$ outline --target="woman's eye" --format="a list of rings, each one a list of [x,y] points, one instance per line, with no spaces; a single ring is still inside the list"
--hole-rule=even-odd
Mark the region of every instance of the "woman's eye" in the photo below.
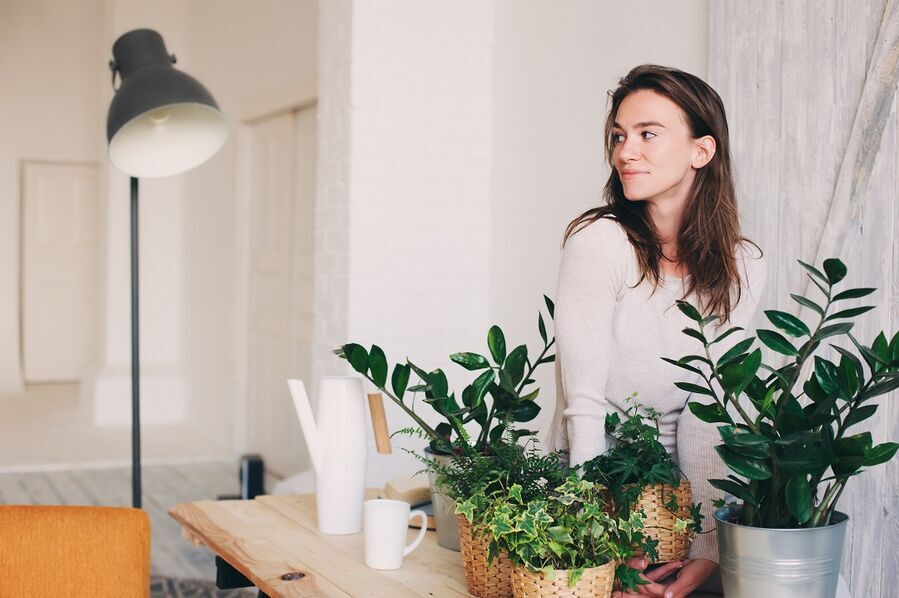
[[[645,131],[640,134],[642,135],[650,135],[653,137],[657,136],[656,135],[655,133],[649,131]],[[647,139],[647,137],[644,137],[644,139]],[[650,136],[649,138],[651,138]]]
[[[612,135],[612,140],[613,144],[621,143],[620,142],[624,140],[623,139],[624,136],[621,134],[617,134],[617,133]]]

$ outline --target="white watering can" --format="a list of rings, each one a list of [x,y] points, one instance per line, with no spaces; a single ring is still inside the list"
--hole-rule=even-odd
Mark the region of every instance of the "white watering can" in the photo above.
[[[361,533],[363,524],[363,509],[366,475],[366,454],[365,395],[361,378],[341,377],[324,377],[320,384],[317,424],[302,380],[292,379],[287,381],[315,472],[318,528],[321,533],[340,535]]]

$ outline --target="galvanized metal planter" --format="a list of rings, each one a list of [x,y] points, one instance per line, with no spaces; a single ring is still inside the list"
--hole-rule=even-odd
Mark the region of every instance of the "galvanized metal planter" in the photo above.
[[[429,471],[429,480],[431,492],[432,506],[437,532],[438,545],[451,550],[460,551],[460,546],[458,522],[458,517],[455,511],[455,502],[437,489],[435,482],[435,474]],[[424,449],[428,456],[442,465],[446,466],[451,463],[449,456],[434,453],[428,449]]]
[[[768,529],[746,526],[733,523],[740,515],[740,507],[724,507],[714,512],[719,543],[720,563],[724,594],[728,598],[835,598],[848,516],[839,512],[834,512],[831,525],[819,528],[799,529]]]

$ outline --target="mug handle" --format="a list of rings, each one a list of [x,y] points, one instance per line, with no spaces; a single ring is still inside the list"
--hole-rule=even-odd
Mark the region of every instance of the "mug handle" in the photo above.
[[[423,539],[427,531],[428,524],[427,515],[423,510],[415,510],[410,513],[410,520],[414,517],[418,516],[421,521],[421,526],[417,536],[409,545],[405,547],[403,555],[404,557],[410,554],[420,543]]]

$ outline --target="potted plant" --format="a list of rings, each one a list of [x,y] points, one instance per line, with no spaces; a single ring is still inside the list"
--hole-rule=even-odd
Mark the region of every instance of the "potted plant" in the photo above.
[[[715,362],[709,348],[738,329],[733,327],[712,339],[707,328],[715,316],[703,318],[692,305],[680,301],[677,306],[697,326],[683,331],[703,343],[704,354],[685,356],[673,364],[698,375],[698,384],[680,382],[677,386],[707,400],[689,402],[689,408],[698,418],[717,425],[723,443],[715,448],[733,475],[709,482],[742,502],[722,506],[716,513],[724,589],[728,598],[788,596],[792,598],[835,596],[847,519],[835,507],[849,479],[894,457],[899,445],[892,442],[875,444],[870,433],[850,430],[875,414],[877,407],[872,400],[899,387],[899,333],[889,341],[882,331],[868,347],[851,334],[851,319],[873,308],[869,306],[834,309],[844,301],[865,297],[877,289],[855,288],[837,292],[835,287],[847,274],[846,266],[838,259],[827,259],[821,269],[799,262],[824,297],[816,301],[798,294],[791,297],[818,317],[811,326],[792,314],[772,309],[764,313],[777,330],[763,329],[730,348]],[[751,349],[757,339],[771,350],[788,358],[784,366],[776,367],[763,363],[760,348]],[[825,340],[835,353],[833,359],[816,354]],[[845,347],[834,343],[841,338],[850,341]],[[803,373],[807,364],[812,369],[807,377]]]
[[[489,497],[484,514],[485,526],[491,536],[495,551],[506,551],[512,564],[512,590],[514,596],[611,596],[616,575],[623,587],[633,590],[640,583],[637,572],[623,564],[645,540],[643,532],[643,514],[634,511],[627,519],[613,519],[604,509],[604,487],[581,478],[573,471],[562,483],[547,494],[528,500],[521,486],[515,483],[504,493]]]
[[[487,455],[474,451],[451,456],[449,465],[430,460],[429,467],[436,473],[436,482],[455,504],[459,522],[460,545],[467,586],[470,593],[481,598],[501,598],[511,596],[511,564],[506,553],[498,553],[496,545],[491,548],[490,535],[485,526],[490,502],[494,497],[507,495],[513,485],[519,486],[524,501],[542,497],[565,480],[568,471],[557,453],[543,455],[537,447],[537,441],[531,437],[523,447],[511,442],[499,444],[494,454]]]
[[[669,562],[686,558],[693,536],[702,531],[700,505],[693,505],[690,483],[683,475],[672,457],[660,441],[659,420],[662,414],[653,408],[644,408],[636,402],[637,392],[627,399],[629,405],[624,414],[624,421],[617,412],[607,414],[605,422],[606,433],[613,439],[612,447],[605,453],[583,464],[583,478],[603,485],[608,488],[613,517],[626,518],[633,511],[642,511],[646,518],[647,554],[651,562]]]
[[[536,433],[530,430],[510,430],[514,424],[531,421],[539,414],[540,408],[535,401],[540,389],[529,389],[534,382],[532,376],[538,366],[555,361],[550,351],[555,341],[548,337],[542,313],[538,313],[538,328],[544,346],[536,358],[529,357],[527,345],[522,344],[507,352],[505,336],[499,326],[492,326],[487,333],[487,343],[492,363],[484,354],[461,352],[450,355],[450,360],[468,370],[481,372],[458,396],[449,389],[447,377],[440,368],[427,371],[409,360],[394,365],[388,390],[388,363],[383,350],[375,344],[368,350],[359,344],[348,343],[334,351],[337,356],[344,359],[414,420],[417,427],[403,431],[423,434],[429,441],[426,451],[445,464],[451,454],[478,452],[489,455],[510,435],[513,441]],[[454,506],[435,485],[432,476],[432,499],[440,545],[459,551],[457,522]],[[417,393],[424,393],[423,401],[445,420],[432,428],[415,410]],[[551,319],[554,312],[554,304],[548,297],[543,296]],[[476,434],[468,434],[466,424],[477,424]],[[419,381],[410,386],[410,378],[413,372]]]

